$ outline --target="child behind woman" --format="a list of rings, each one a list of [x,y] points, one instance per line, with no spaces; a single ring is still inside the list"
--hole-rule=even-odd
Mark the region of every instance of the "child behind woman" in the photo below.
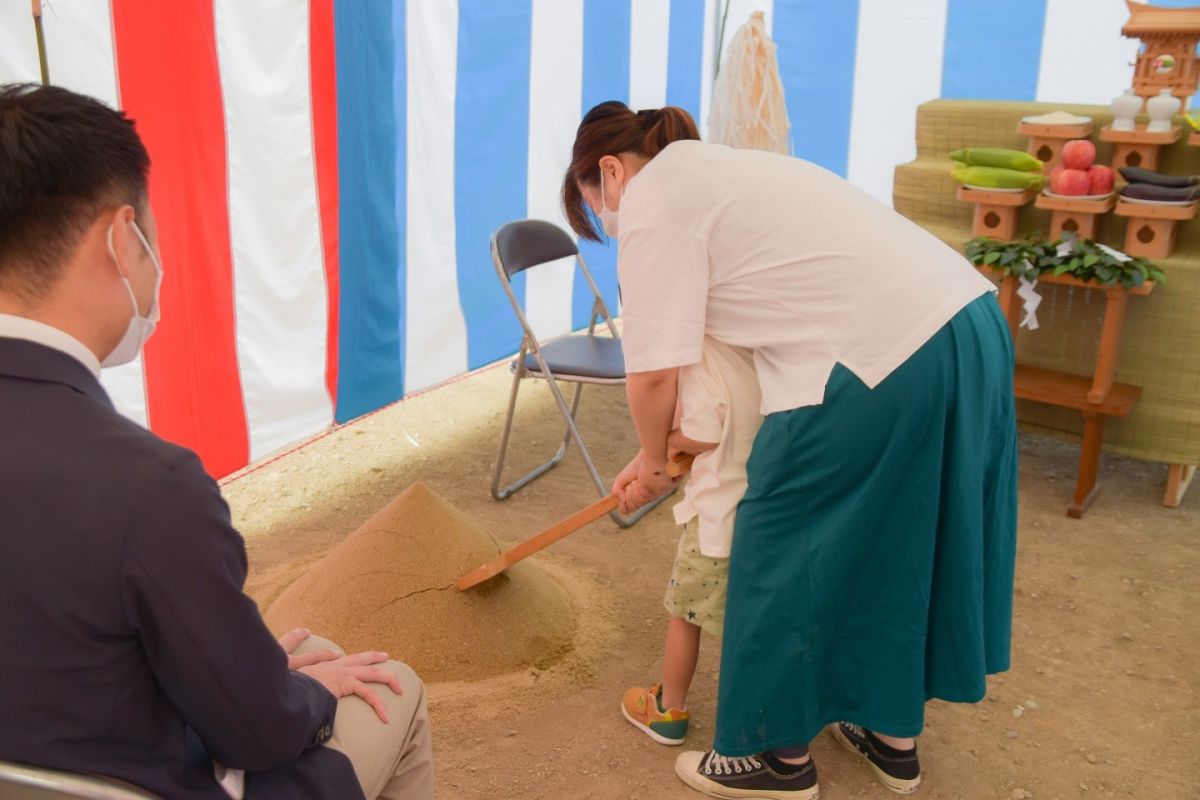
[[[681,500],[673,510],[682,531],[664,603],[669,615],[662,680],[649,688],[629,688],[622,700],[622,713],[628,721],[659,743],[677,746],[685,741],[689,719],[685,700],[696,668],[701,630],[720,638],[722,634],[728,566],[736,508],[746,489],[746,462],[761,421],[759,388],[751,352],[705,338],[701,362],[679,370],[679,409],[677,423],[668,440],[670,451],[696,454]]]

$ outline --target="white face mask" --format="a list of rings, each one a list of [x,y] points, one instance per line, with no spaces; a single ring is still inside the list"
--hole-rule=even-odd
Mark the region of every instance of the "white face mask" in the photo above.
[[[600,184],[602,208],[598,213],[599,218],[603,229],[609,237],[616,239],[618,235],[618,211],[611,210],[607,208],[604,190],[604,172],[601,168],[600,175]],[[624,188],[619,195],[623,197]]]
[[[135,221],[131,226],[141,243],[146,250],[156,269],[155,287],[150,309],[146,317],[140,315],[136,298],[129,280],[122,275],[132,305],[133,313],[124,335],[116,347],[102,362],[102,367],[113,367],[129,363],[137,357],[145,344],[154,332],[160,316],[159,303],[159,294],[163,273],[158,259]],[[116,265],[116,256],[112,241],[112,229],[110,225],[107,236],[109,251]]]

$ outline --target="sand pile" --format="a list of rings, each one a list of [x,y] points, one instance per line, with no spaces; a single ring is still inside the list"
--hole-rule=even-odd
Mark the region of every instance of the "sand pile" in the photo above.
[[[426,682],[479,678],[531,666],[546,667],[569,649],[574,625],[570,601],[561,587],[528,561],[467,592],[459,592],[452,584],[465,573],[496,555],[501,550],[487,531],[424,484],[416,482],[307,571],[276,599],[264,616],[275,633],[302,625],[332,640],[351,653],[376,648],[410,664]]]

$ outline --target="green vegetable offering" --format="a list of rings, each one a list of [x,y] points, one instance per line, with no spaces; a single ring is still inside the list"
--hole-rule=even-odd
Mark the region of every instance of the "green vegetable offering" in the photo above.
[[[1018,189],[1041,188],[1044,180],[1040,172],[1030,172],[997,167],[981,166],[959,166],[952,171],[953,178],[961,183],[984,188]]]
[[[1041,172],[1044,166],[1043,162],[1027,152],[1017,150],[1001,148],[968,148],[954,151],[950,155],[951,159],[970,166],[994,167],[1027,172]]]

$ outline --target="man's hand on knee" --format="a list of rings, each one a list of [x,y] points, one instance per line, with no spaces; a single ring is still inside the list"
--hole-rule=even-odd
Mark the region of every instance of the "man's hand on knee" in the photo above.
[[[281,647],[288,656],[288,669],[297,670],[303,667],[339,658],[342,654],[335,650],[324,650],[312,651],[301,654],[293,654],[300,644],[311,636],[311,631],[305,628],[295,628],[282,635],[278,640]]]
[[[389,670],[375,666],[388,660],[388,654],[381,652],[369,651],[341,657],[302,667],[298,670],[318,681],[337,698],[353,695],[360,697],[372,707],[381,721],[385,723],[389,722],[385,704],[368,684],[384,684],[398,695],[404,692],[397,676]]]

